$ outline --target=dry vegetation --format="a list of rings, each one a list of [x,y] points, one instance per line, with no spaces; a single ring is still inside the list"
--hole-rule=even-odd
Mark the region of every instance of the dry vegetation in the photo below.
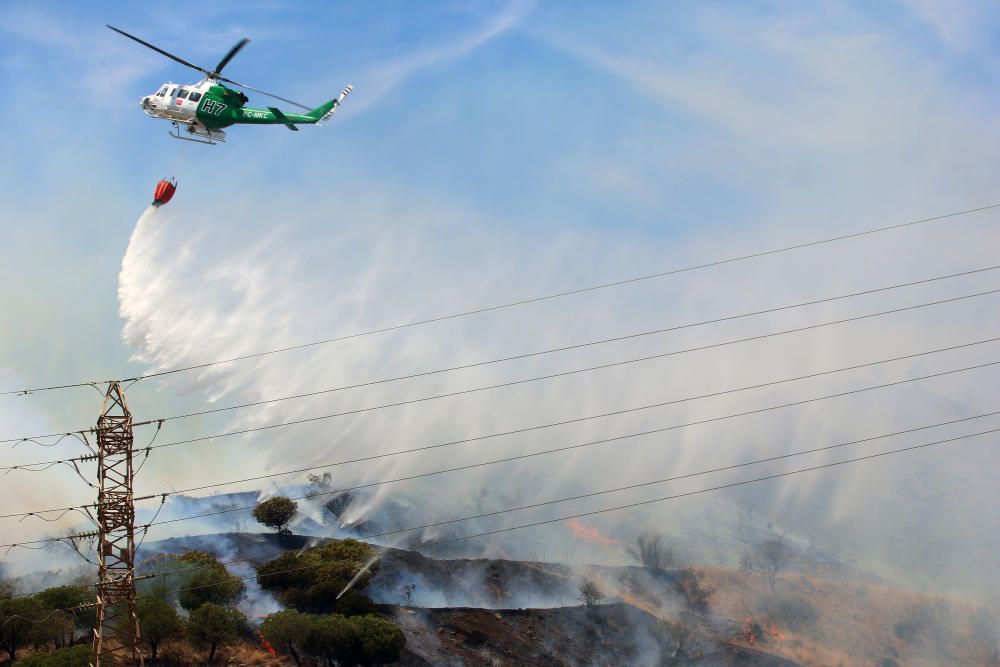
[[[242,642],[219,649],[214,664],[219,665],[239,665],[249,667],[260,667],[280,665],[293,665],[291,659],[283,657],[275,657],[264,651],[260,645]],[[196,650],[184,641],[174,641],[166,644],[156,663],[162,667],[175,667],[204,664],[205,658],[205,652]]]
[[[931,596],[850,578],[826,579],[794,573],[779,575],[776,584],[776,595],[772,596],[766,575],[726,569],[707,569],[706,580],[716,591],[712,601],[712,613],[735,619],[750,617],[766,628],[773,620],[783,637],[766,636],[766,643],[757,647],[808,665],[967,665],[996,664],[988,642],[974,636],[977,605],[965,601]],[[812,619],[794,616],[772,619],[775,598],[802,602],[802,607],[791,606],[791,611],[811,610]]]

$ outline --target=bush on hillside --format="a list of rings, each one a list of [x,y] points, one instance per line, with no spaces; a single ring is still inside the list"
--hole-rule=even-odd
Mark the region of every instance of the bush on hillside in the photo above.
[[[63,648],[48,652],[36,652],[23,657],[15,663],[18,667],[88,667],[91,660],[91,646],[82,644],[76,646]]]
[[[337,612],[351,615],[369,613],[374,610],[371,602],[359,592],[368,585],[378,569],[378,562],[370,563],[376,554],[375,550],[365,543],[351,539],[328,543],[303,552],[289,552],[259,567],[257,573],[257,580],[261,587],[272,592],[287,606],[309,613],[324,613]],[[337,596],[364,567],[370,564],[369,568],[361,574],[350,590],[338,600]]]
[[[284,534],[290,532],[285,526],[295,516],[298,506],[296,502],[284,496],[276,496],[257,504],[253,511],[253,516],[259,523],[275,529],[279,533]]]

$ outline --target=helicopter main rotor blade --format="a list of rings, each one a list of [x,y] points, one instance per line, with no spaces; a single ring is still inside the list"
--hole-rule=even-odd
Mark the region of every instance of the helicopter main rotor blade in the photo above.
[[[106,24],[106,27],[163,55],[181,64],[200,72],[206,76],[210,76],[211,72],[189,62],[164,50],[137,37],[110,25]]]
[[[214,73],[217,77],[223,69],[233,58],[250,40],[247,38],[243,38],[233,46],[230,50],[222,59],[215,68]]]
[[[220,80],[240,87],[281,101],[298,107],[308,111],[313,108],[302,104],[277,95],[240,83],[224,77],[219,77]]]

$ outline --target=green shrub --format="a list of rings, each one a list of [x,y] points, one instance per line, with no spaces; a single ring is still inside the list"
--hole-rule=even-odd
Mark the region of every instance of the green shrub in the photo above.
[[[71,647],[64,648],[49,652],[36,652],[19,659],[15,664],[19,667],[87,667],[91,660],[91,645],[78,645]]]
[[[0,648],[7,652],[12,663],[15,659],[17,651],[37,639],[40,632],[39,625],[32,621],[38,619],[44,609],[43,604],[34,597],[19,597],[21,598],[0,599],[0,618],[6,619],[0,626]]]
[[[242,613],[211,603],[205,603],[189,615],[188,634],[193,643],[209,650],[207,661],[211,662],[214,658],[217,648],[233,642],[237,639],[246,620]]]
[[[386,664],[396,662],[405,643],[405,637],[401,629],[390,621],[372,614],[349,617],[338,614],[312,615],[290,610],[269,615],[261,626],[261,632],[277,651],[291,655],[297,665],[303,664],[302,655],[312,658],[317,664],[364,665]]]
[[[155,597],[141,599],[137,606],[137,612],[140,624],[140,634],[142,641],[149,645],[151,652],[150,656],[151,660],[156,660],[159,647],[162,641],[181,633],[183,626],[183,621],[173,605]]]
[[[284,496],[277,496],[257,504],[253,511],[253,515],[258,522],[264,525],[275,529],[282,534],[290,532],[284,527],[295,516],[298,506],[296,502]]]
[[[307,615],[295,610],[285,610],[268,615],[260,627],[260,631],[264,638],[280,653],[291,655],[297,665],[302,665],[301,656],[305,651],[311,630],[311,616]]]
[[[333,612],[351,615],[370,612],[372,608],[369,601],[357,592],[366,587],[378,569],[378,561],[374,562],[357,580],[351,590],[338,601],[337,596],[347,585],[375,556],[375,551],[368,545],[357,540],[347,539],[330,543],[299,553],[286,553],[258,568],[257,579],[262,588],[273,592],[287,606],[309,613],[328,613]]]
[[[176,558],[183,572],[183,584],[179,592],[178,599],[181,606],[190,613],[196,610],[206,603],[211,603],[222,606],[230,605],[240,599],[245,591],[245,584],[241,579],[229,573],[224,565],[213,555],[200,551],[190,551]]]
[[[346,621],[353,628],[357,647],[354,657],[355,662],[361,665],[372,665],[392,663],[397,661],[405,644],[405,635],[399,627],[390,621],[379,616],[369,615],[351,617]]]

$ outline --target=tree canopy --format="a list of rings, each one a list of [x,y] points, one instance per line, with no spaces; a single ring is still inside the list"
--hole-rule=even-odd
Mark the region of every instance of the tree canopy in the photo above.
[[[302,665],[302,655],[330,665],[371,665],[396,662],[405,643],[405,636],[400,628],[390,621],[373,614],[349,617],[338,614],[316,615],[305,614],[295,611],[282,611],[269,616],[260,627],[264,637],[281,652],[291,655],[297,664]]]
[[[190,573],[186,575],[178,597],[180,605],[189,612],[193,612],[206,603],[210,603],[225,606],[237,601],[244,594],[245,584],[241,579],[229,573],[224,566],[213,555],[200,551],[190,551],[177,558],[178,562],[191,566]]]
[[[78,630],[91,627],[95,619],[94,608],[72,609],[94,602],[94,589],[77,586],[59,586],[44,590],[35,596],[44,609],[55,612],[36,625],[36,638],[49,641],[57,648],[71,645]]]
[[[213,603],[209,602],[203,604],[189,615],[188,634],[192,642],[209,650],[207,661],[211,662],[214,658],[217,649],[221,646],[231,643],[237,639],[241,630],[246,624],[246,620],[243,614],[233,609],[229,609]]]
[[[376,553],[368,544],[352,539],[334,541],[300,553],[286,553],[258,568],[257,579],[262,588],[273,592],[286,605],[305,612],[324,613],[335,611],[350,614],[358,614],[372,612],[374,607],[359,591],[366,587],[378,569],[378,561],[372,562]],[[351,590],[337,601],[337,596],[367,564],[368,569],[360,575]]]
[[[324,659],[329,666],[348,662],[355,651],[358,643],[355,630],[348,622],[347,618],[338,614],[315,616],[310,618],[305,645],[307,653],[317,659]]]
[[[37,625],[31,621],[38,619],[44,607],[40,601],[33,597],[19,597],[21,598],[0,599],[0,617],[7,619],[0,626],[0,647],[8,653],[11,661],[15,661],[17,650],[25,646],[37,636]]]
[[[150,648],[152,661],[156,659],[160,643],[164,640],[179,634],[183,626],[183,621],[174,606],[160,597],[151,596],[142,599],[138,602],[137,611],[140,623],[140,633],[142,641],[148,644]]]
[[[290,655],[297,665],[301,665],[301,656],[305,651],[305,644],[309,636],[311,617],[296,610],[284,610],[269,615],[261,624],[260,631],[263,636],[278,652]]]
[[[296,502],[284,496],[277,496],[256,504],[253,512],[254,518],[261,524],[275,529],[280,533],[286,532],[285,525],[294,517],[298,507]]]
[[[367,665],[390,663],[397,661],[402,650],[405,645],[405,635],[399,627],[390,621],[374,614],[355,616],[347,619],[348,623],[353,629],[357,642],[353,658],[358,664]]]

